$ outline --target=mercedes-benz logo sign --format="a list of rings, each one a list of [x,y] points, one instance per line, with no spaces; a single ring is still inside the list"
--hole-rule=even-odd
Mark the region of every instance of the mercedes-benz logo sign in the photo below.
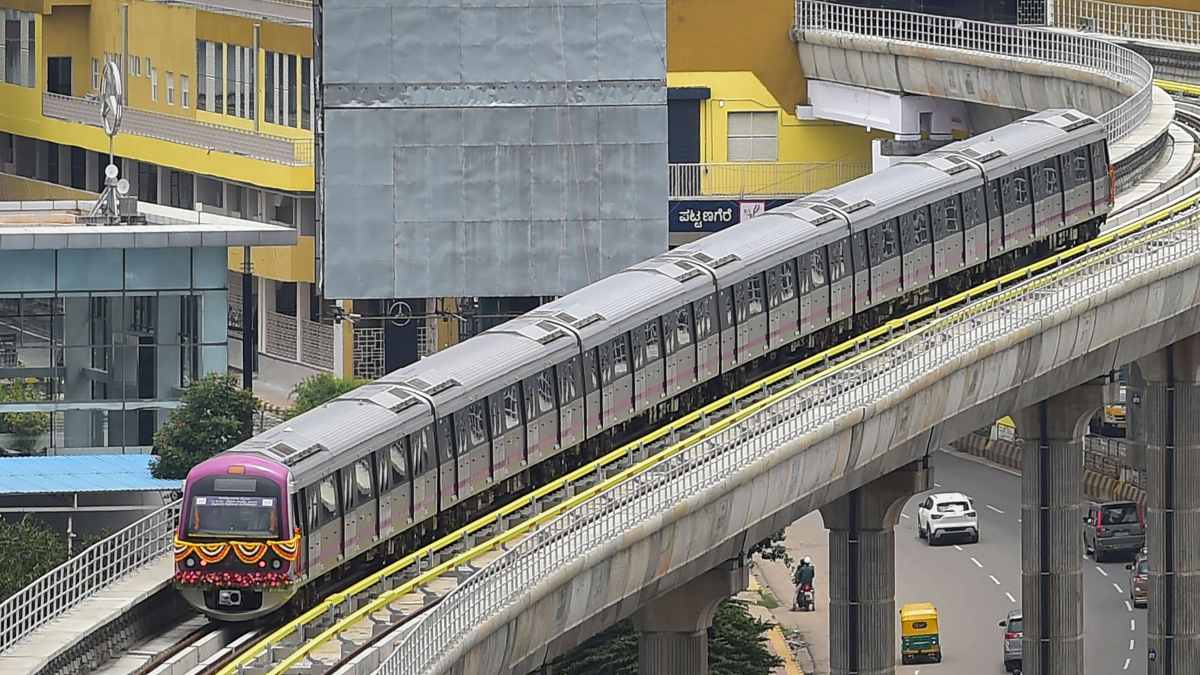
[[[402,300],[400,301],[394,301],[389,307],[387,313],[392,324],[397,327],[402,327],[408,324],[412,316],[412,308],[410,304]]]
[[[120,70],[115,62],[109,61],[105,67],[101,83],[100,98],[101,114],[103,126],[106,133],[110,137],[115,136],[120,126],[123,111],[122,100],[122,82]]]

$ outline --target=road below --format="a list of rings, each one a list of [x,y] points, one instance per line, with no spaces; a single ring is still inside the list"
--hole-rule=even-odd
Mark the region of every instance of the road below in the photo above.
[[[904,510],[896,535],[896,608],[906,602],[931,601],[939,608],[944,656],[942,664],[903,666],[896,672],[909,674],[964,673],[1003,673],[1001,646],[1003,630],[996,624],[1012,609],[1021,607],[1021,570],[1020,477],[1009,470],[956,453],[940,452],[933,456],[935,491],[962,491],[976,500],[982,538],[978,544],[930,546],[916,536],[916,512],[921,495],[910,500]],[[1083,561],[1086,663],[1085,672],[1098,675],[1125,673],[1140,675],[1146,673],[1145,642],[1146,610],[1133,608],[1128,602],[1128,573],[1125,561],[1099,564],[1088,558]]]

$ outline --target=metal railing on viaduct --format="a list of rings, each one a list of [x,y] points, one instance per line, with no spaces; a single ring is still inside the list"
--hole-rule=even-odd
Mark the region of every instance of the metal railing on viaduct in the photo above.
[[[1032,284],[1016,295],[1010,294],[914,333],[879,357],[889,359],[889,367],[876,372],[866,368],[843,368],[786,395],[770,399],[772,407],[715,436],[703,440],[566,515],[508,553],[465,584],[425,616],[382,667],[385,673],[421,672],[465,643],[470,633],[546,570],[562,565],[587,552],[597,541],[614,536],[651,514],[668,509],[674,500],[707,487],[715,477],[753,461],[781,438],[801,433],[831,416],[883,394],[925,366],[1021,325],[1019,321],[1049,310],[1040,285]],[[972,51],[984,51],[1084,68],[1125,79],[1135,92],[1125,103],[1103,115],[1110,138],[1120,138],[1144,120],[1150,107],[1151,72],[1144,58],[1099,39],[900,12],[860,9],[803,0],[797,7],[797,24],[892,39],[920,41]],[[38,580],[0,605],[0,652],[109,585],[169,553],[178,509],[178,501],[104,541]],[[1038,300],[1029,313],[1005,313],[997,308]],[[1129,268],[1083,263],[1079,267],[1094,272]],[[1097,292],[1103,288],[1099,276],[1077,292]],[[1122,253],[1137,266],[1137,251]],[[1145,265],[1158,264],[1159,256],[1147,258]]]

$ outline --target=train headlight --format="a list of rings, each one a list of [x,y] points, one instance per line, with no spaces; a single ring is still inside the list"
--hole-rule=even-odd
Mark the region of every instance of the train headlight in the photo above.
[[[272,569],[278,570],[282,567],[282,563],[280,559],[277,558],[272,560],[271,565]]]
[[[196,558],[189,556],[185,561],[185,566],[190,569],[196,567]]]

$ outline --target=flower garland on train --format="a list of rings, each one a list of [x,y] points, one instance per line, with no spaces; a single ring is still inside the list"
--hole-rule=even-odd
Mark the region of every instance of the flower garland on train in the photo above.
[[[180,564],[191,555],[198,558],[202,567],[218,563],[226,559],[231,551],[242,564],[265,567],[263,560],[269,551],[287,562],[295,562],[299,556],[301,534],[298,528],[291,539],[281,541],[249,542],[231,540],[222,542],[192,542],[181,540],[177,535],[174,539],[174,560]],[[289,585],[291,581],[287,572],[263,571],[240,572],[236,571],[180,570],[174,575],[177,582],[189,585],[209,585],[278,588]]]

